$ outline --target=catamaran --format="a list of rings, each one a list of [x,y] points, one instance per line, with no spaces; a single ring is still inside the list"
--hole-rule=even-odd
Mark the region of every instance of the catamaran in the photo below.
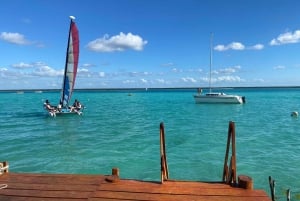
[[[51,106],[48,100],[44,103],[44,108],[48,111],[51,116],[54,116],[62,114],[77,114],[81,115],[84,108],[79,102],[80,101],[75,100],[75,102],[71,107],[69,103],[71,99],[75,83],[77,71],[79,56],[79,33],[76,25],[74,21],[75,17],[70,15],[70,25],[69,32],[67,49],[66,56],[66,60],[64,74],[60,100],[58,106]]]
[[[219,92],[212,92],[211,83],[211,78],[212,60],[212,35],[211,35],[210,54],[210,68],[209,87],[209,93],[203,94],[202,93],[202,89],[198,89],[198,93],[194,95],[195,104],[196,103],[225,103],[240,104],[245,103],[245,97],[243,96],[235,95],[231,95]]]

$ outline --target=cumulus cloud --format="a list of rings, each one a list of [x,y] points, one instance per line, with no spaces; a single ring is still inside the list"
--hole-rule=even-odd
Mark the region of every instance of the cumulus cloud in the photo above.
[[[51,76],[49,77],[58,76],[62,76],[64,72],[63,70],[56,70],[46,65],[42,65],[44,66],[40,66],[34,70],[33,75],[40,76]]]
[[[31,43],[25,38],[25,36],[19,33],[2,32],[0,35],[0,39],[7,42],[19,45],[27,45]]]
[[[214,50],[221,51],[232,50],[244,50],[245,48],[245,47],[242,43],[238,42],[233,42],[229,44],[225,46],[226,45],[218,45],[214,47]]]
[[[260,50],[264,48],[264,45],[260,44],[255,44],[257,45],[251,46],[247,49],[257,50]]]
[[[236,50],[243,50],[247,49],[252,50],[260,50],[264,48],[264,45],[260,44],[258,44],[251,46],[246,47],[246,46],[239,42],[233,42],[227,45],[218,45],[214,47],[214,50],[219,51]]]
[[[272,39],[270,43],[271,46],[276,45],[280,45],[292,43],[296,43],[300,42],[300,30],[297,30],[292,33],[293,32],[288,32],[281,34],[276,38]]]
[[[101,38],[99,38],[88,43],[87,48],[93,51],[100,52],[107,52],[122,51],[126,50],[131,49],[138,51],[144,50],[143,49],[143,48],[148,42],[142,39],[139,35],[135,35],[131,33],[129,33],[125,34],[121,32],[119,35],[114,35],[116,36],[109,37],[109,35],[105,35]]]

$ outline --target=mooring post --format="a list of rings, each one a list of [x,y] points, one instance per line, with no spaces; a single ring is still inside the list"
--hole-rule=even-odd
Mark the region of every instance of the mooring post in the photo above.
[[[164,128],[164,124],[162,123],[160,123],[160,151],[161,167],[161,183],[162,183],[167,180],[168,180],[169,177],[168,168],[166,156],[165,138]]]
[[[115,168],[117,167],[113,168],[112,169],[112,175],[115,176],[119,177],[119,168]]]
[[[231,121],[230,120],[228,130],[228,134],[226,150],[224,162],[223,175],[222,181],[228,184],[232,185],[236,185],[236,155],[235,136],[235,123]],[[228,164],[228,160],[230,148],[230,143],[231,145],[231,157],[229,167]]]
[[[287,201],[290,201],[291,193],[290,189],[287,189],[287,193],[286,191],[287,197]]]
[[[270,175],[269,178],[269,182],[271,194],[271,197],[272,201],[275,201],[275,180],[272,179]]]
[[[246,189],[251,189],[252,191],[253,187],[253,181],[251,177],[244,175],[239,175],[238,178],[238,187]]]
[[[113,169],[112,167],[112,174],[106,177],[105,179],[106,181],[114,183],[119,181],[120,179],[119,168],[114,167]]]

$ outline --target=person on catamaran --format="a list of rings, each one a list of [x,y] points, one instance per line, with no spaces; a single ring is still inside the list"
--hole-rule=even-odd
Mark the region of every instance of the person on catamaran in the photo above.
[[[55,108],[51,106],[50,102],[48,101],[50,100],[46,100],[44,104],[44,107],[50,112],[55,112]]]
[[[62,109],[62,105],[61,100],[57,107],[57,109],[60,113]]]
[[[75,100],[71,108],[71,111],[75,111],[76,112],[81,110],[82,106],[80,102],[76,99]]]

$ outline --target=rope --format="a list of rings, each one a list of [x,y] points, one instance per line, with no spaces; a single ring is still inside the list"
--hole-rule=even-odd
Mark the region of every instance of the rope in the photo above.
[[[7,171],[9,167],[8,165],[4,166],[3,167],[3,163],[0,163],[0,175],[2,175],[6,169]],[[9,186],[6,184],[0,184],[0,190],[3,189],[7,188]]]
[[[9,165],[3,166],[3,163],[0,163],[0,175],[2,175],[6,169],[7,171],[9,167]]]

